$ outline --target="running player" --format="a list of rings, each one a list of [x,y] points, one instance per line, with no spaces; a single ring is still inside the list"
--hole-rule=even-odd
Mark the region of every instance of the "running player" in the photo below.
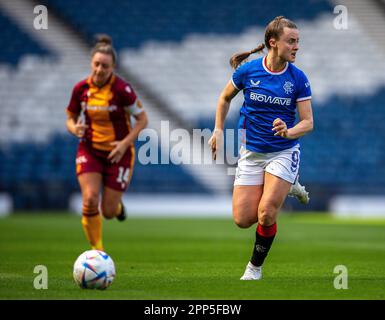
[[[147,124],[147,116],[140,101],[129,84],[114,73],[117,57],[116,52],[112,46],[111,38],[105,35],[101,35],[91,53],[91,75],[86,79],[81,81],[75,85],[67,110],[68,117],[66,123],[67,129],[80,139],[76,159],[76,172],[82,195],[82,223],[85,234],[90,244],[93,249],[103,250],[102,235],[102,219],[101,214],[107,219],[116,218],[121,221],[125,220],[126,214],[122,201],[122,195],[129,185],[133,170],[135,154],[134,143],[139,133]],[[135,120],[135,125],[131,127],[131,115]]]
[[[293,65],[299,46],[299,33],[295,23],[279,15],[266,26],[264,43],[249,52],[235,54],[229,61],[235,72],[218,99],[214,134],[209,142],[214,156],[216,156],[218,139],[223,135],[224,122],[232,100],[241,90],[244,95],[244,102],[240,112],[239,127],[244,133],[234,184],[233,199],[233,215],[235,223],[242,228],[248,228],[258,222],[252,255],[241,280],[259,280],[262,276],[262,265],[272,245],[277,229],[277,215],[293,184],[297,182],[300,160],[300,147],[298,138],[313,130],[313,119],[311,103],[311,91],[309,81],[303,72]],[[269,54],[261,58],[241,64],[252,54],[262,51],[266,45]],[[305,197],[305,191],[297,188],[297,192]],[[299,122],[295,124],[296,112],[298,110]]]

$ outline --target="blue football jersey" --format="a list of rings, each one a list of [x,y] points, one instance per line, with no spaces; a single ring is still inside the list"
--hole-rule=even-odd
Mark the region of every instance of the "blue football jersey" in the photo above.
[[[243,144],[245,148],[251,151],[263,153],[275,152],[290,148],[298,143],[298,139],[286,139],[279,136],[274,136],[273,126],[273,122],[276,118],[280,118],[287,124],[287,128],[291,128],[295,125],[296,115],[296,102],[311,99],[311,90],[309,82],[305,74],[299,69],[292,64],[288,62],[283,70],[279,72],[273,72],[268,69],[265,62],[266,56],[243,64],[234,71],[232,78],[233,85],[239,90],[243,90],[244,98],[244,102],[240,110],[239,129],[245,129]]]

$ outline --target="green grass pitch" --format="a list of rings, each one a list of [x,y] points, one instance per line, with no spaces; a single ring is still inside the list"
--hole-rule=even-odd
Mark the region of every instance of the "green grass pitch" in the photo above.
[[[153,300],[170,299],[174,300],[187,299],[385,299],[385,220],[337,220],[327,215],[311,214],[281,214],[278,223],[278,233],[263,269],[263,279],[259,281],[239,281],[251,253],[255,228],[238,229],[230,219],[156,218],[129,218],[124,222],[104,220],[104,239],[105,249],[115,261],[117,276],[111,287],[104,291],[79,289],[72,279],[73,263],[81,252],[89,249],[82,230],[79,217],[69,214],[19,214],[0,219],[0,299],[144,299]],[[48,290],[35,290],[32,283],[37,275],[33,272],[35,265],[45,265],[48,269]],[[345,265],[348,271],[348,289],[335,290],[333,283],[336,275],[333,271],[336,265]]]

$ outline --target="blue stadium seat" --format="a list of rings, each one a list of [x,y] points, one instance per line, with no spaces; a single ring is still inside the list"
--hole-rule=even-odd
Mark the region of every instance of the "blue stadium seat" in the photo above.
[[[68,198],[71,193],[78,192],[79,188],[75,173],[75,160],[77,140],[69,135],[62,135],[56,134],[46,144],[24,143],[19,143],[6,150],[5,146],[0,145],[0,153],[3,157],[0,172],[0,192],[4,191],[11,192],[14,196],[15,208],[20,209],[40,208],[45,209],[53,208],[60,209],[66,209],[68,205]],[[141,165],[137,160],[135,167],[131,184],[128,191],[134,193],[148,192],[165,193],[169,192],[176,193],[199,193],[210,192],[180,167],[172,164],[166,165]]]
[[[327,0],[315,0],[307,2],[296,0],[291,1],[279,0],[270,3],[265,1],[262,11],[260,2],[255,1],[239,0],[235,3],[231,0],[213,1],[204,0],[188,1],[144,1],[134,0],[130,1],[118,0],[111,2],[100,2],[96,8],[93,0],[83,0],[81,5],[75,0],[46,0],[41,2],[46,4],[51,9],[73,24],[73,26],[91,40],[95,33],[107,33],[113,37],[115,46],[119,50],[125,48],[136,48],[148,40],[165,41],[181,41],[186,35],[193,33],[236,34],[251,26],[259,25],[264,26],[275,16],[276,8],[280,8],[279,14],[284,15],[294,20],[299,19],[312,19],[321,12],[331,12],[332,8]]]
[[[9,18],[0,11],[0,30],[2,30],[2,37],[1,35],[3,45],[0,51],[0,63],[6,63],[12,65],[17,65],[22,56],[28,54],[35,54],[41,56],[48,56],[52,54],[49,51],[41,46],[33,40],[23,31]]]
[[[235,1],[225,0],[217,2],[208,0],[132,1],[119,0],[99,3],[97,9],[93,0],[83,0],[80,6],[77,0],[46,0],[40,2],[65,19],[90,42],[95,33],[107,33],[111,35],[118,50],[139,47],[148,41],[179,42],[189,35],[197,33],[222,35],[237,34],[252,26],[264,26],[278,13],[295,20],[311,20],[324,12],[333,12],[328,0],[316,0],[304,2],[299,0],[266,2],[260,11],[260,3],[243,0]],[[334,96],[321,104],[314,104],[315,129],[311,135],[302,138],[301,181],[312,191],[339,193],[385,192],[385,133],[382,128],[385,118],[385,88],[372,95],[358,97]],[[69,135],[58,134],[45,144],[38,144],[27,142],[9,145],[0,144],[0,192],[7,191],[14,195],[16,208],[49,207],[67,206],[68,194],[80,190],[75,175],[75,159],[77,140]],[[205,188],[180,166],[170,165],[142,165],[137,161],[129,192],[187,192],[208,193]],[[4,43],[11,43],[0,52],[0,63],[16,64],[24,54],[33,53],[44,56],[50,53],[36,43],[0,12],[0,25],[3,31]],[[196,128],[214,128],[214,116],[198,119]],[[237,116],[226,120],[226,128],[237,129]],[[281,12],[275,11],[278,6]]]

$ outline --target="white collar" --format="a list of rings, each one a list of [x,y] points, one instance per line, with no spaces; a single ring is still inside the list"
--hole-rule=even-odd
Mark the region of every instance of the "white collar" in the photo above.
[[[266,60],[267,56],[264,56],[263,59],[262,64],[265,71],[273,75],[280,75],[284,73],[287,69],[289,65],[289,64],[287,61],[285,67],[280,71],[276,72],[272,71],[268,68],[266,64]]]

